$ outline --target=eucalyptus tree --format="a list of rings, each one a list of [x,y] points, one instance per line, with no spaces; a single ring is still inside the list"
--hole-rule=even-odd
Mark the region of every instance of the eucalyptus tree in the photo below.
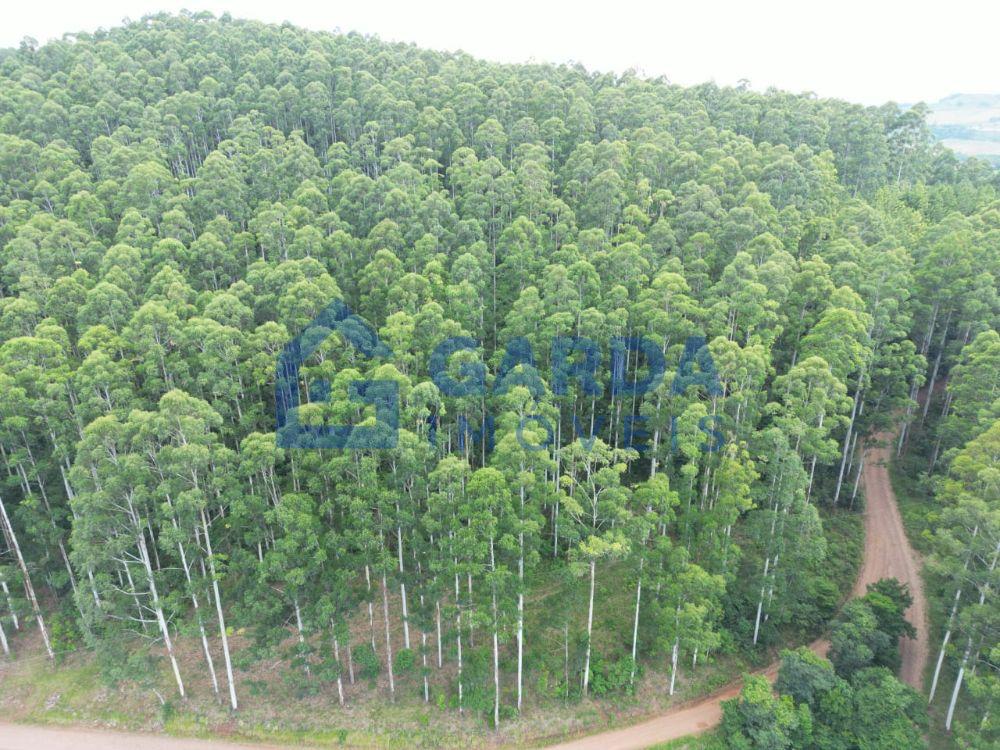
[[[71,474],[71,480],[78,490],[72,502],[77,515],[72,534],[74,557],[80,567],[94,571],[100,598],[88,615],[96,627],[105,618],[119,624],[135,635],[146,636],[147,626],[153,625],[167,653],[179,695],[183,698],[186,694],[172,635],[168,623],[169,612],[158,564],[153,553],[158,542],[152,522],[155,512],[152,475],[146,457],[131,447],[137,426],[130,421],[122,422],[112,415],[97,418],[85,429]]]
[[[632,635],[630,674],[630,683],[634,683],[638,661],[638,646],[640,617],[645,566],[650,555],[649,546],[651,541],[667,535],[674,517],[674,508],[679,502],[678,494],[670,489],[669,478],[661,474],[650,478],[635,488],[632,499],[634,506],[630,520],[629,537],[636,540],[632,552],[638,559],[636,574],[636,591]],[[651,542],[655,548],[656,542]]]
[[[451,606],[454,613],[457,674],[458,707],[460,712],[464,711],[463,658],[463,607],[468,610],[468,604],[463,604],[461,578],[468,571],[467,550],[463,549],[460,537],[463,527],[459,513],[464,501],[470,469],[465,461],[454,456],[445,456],[429,475],[431,490],[428,499],[428,509],[423,522],[429,533],[437,538],[437,554],[432,557],[431,570],[443,579],[452,579],[454,584]]]
[[[825,461],[832,460],[836,455],[837,446],[831,435],[833,429],[845,420],[844,413],[849,402],[843,382],[837,378],[830,365],[822,356],[812,356],[799,362],[784,375],[778,377],[775,382],[776,389],[784,401],[776,419],[777,424],[791,437],[794,451],[810,464],[810,477],[807,489],[807,498],[811,493],[817,461],[821,458]]]
[[[563,473],[561,483],[566,493],[564,505],[577,528],[576,533],[580,541],[571,553],[572,563],[588,576],[589,584],[585,659],[582,680],[582,692],[587,695],[590,678],[595,587],[598,563],[624,557],[631,547],[626,533],[629,516],[629,489],[620,483],[628,461],[635,458],[634,450],[612,448],[597,437],[587,441],[578,439],[563,449]]]
[[[233,710],[238,709],[238,703],[223,602],[220,587],[222,557],[214,553],[219,541],[213,542],[213,520],[225,514],[234,489],[229,479],[235,468],[235,457],[232,451],[221,444],[216,435],[222,424],[222,418],[205,402],[177,391],[170,391],[161,398],[153,424],[158,450],[153,460],[159,480],[157,491],[174,492],[177,504],[176,513],[179,530],[186,538],[178,541],[178,552],[183,550],[185,542],[192,543],[199,552],[200,562],[207,565],[206,585],[211,589],[210,599],[215,603],[217,623],[226,672],[230,705]]]
[[[533,398],[529,390],[521,385],[508,390],[502,400],[503,405],[509,408],[500,418],[498,428],[499,437],[493,461],[506,478],[507,486],[513,491],[516,487],[517,503],[510,516],[511,534],[516,533],[517,547],[517,604],[516,627],[517,651],[517,708],[521,710],[523,699],[525,636],[524,627],[525,597],[528,591],[530,573],[541,558],[539,550],[544,520],[542,511],[552,494],[552,487],[546,480],[546,476],[555,472],[555,463],[548,451],[535,449],[547,442],[548,434],[543,424],[535,418]]]
[[[511,548],[514,544],[510,529],[511,517],[514,512],[506,480],[501,472],[491,467],[484,467],[471,474],[467,489],[467,503],[462,514],[467,520],[465,546],[470,547],[477,542],[481,545],[485,542],[485,556],[481,550],[478,554],[484,558],[479,564],[489,587],[492,637],[493,680],[494,685],[493,726],[499,729],[501,692],[500,663],[500,630],[511,617],[512,572],[504,560],[503,550]]]
[[[49,632],[46,626],[34,587],[32,583],[26,561],[21,551],[17,536],[2,498],[0,496],[0,517],[4,539],[13,551],[16,562],[21,572],[26,594],[31,604],[32,610],[39,628],[47,654],[51,658],[55,657],[52,647]],[[9,605],[10,599],[8,594],[7,599]],[[8,648],[4,648],[5,652],[8,652]]]

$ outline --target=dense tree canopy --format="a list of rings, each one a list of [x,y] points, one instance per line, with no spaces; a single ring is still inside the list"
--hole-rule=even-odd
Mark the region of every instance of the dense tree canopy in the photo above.
[[[940,532],[943,567],[968,562],[958,620],[969,661],[995,653],[995,568],[984,516],[997,513],[997,381],[1000,257],[1000,181],[989,167],[931,144],[921,108],[866,108],[828,99],[593,73],[576,66],[500,65],[352,34],[336,35],[201,15],[153,16],[123,27],[0,52],[0,454],[6,473],[0,481],[0,634],[33,623],[53,651],[46,617],[54,616],[132,680],[142,655],[164,656],[178,695],[187,693],[176,640],[196,639],[215,692],[236,710],[253,665],[273,658],[298,693],[331,688],[344,703],[358,677],[379,678],[388,700],[409,683],[499,724],[526,700],[632,690],[647,664],[678,680],[722,651],[754,650],[824,624],[838,605],[822,514],[857,507],[865,437],[896,419],[920,420],[917,389],[951,372],[956,404],[939,446],[950,462],[943,490],[954,500]],[[838,626],[867,634],[835,648],[836,675],[812,664],[785,670],[810,683],[779,699],[751,681],[740,746],[804,747],[813,701],[830,701],[830,722],[854,721],[873,691],[893,697],[877,709],[911,717],[912,697],[890,683],[891,641],[906,630],[882,620],[895,600],[888,589],[845,611]],[[898,719],[898,744],[858,744],[895,748],[914,734],[910,720]],[[875,733],[883,718],[866,714],[853,731]],[[980,669],[974,689],[997,692]],[[974,546],[963,537],[982,515]]]

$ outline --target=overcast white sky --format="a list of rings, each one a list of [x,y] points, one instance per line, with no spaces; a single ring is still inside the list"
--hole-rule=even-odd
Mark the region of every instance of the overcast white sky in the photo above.
[[[914,0],[828,0],[821,2],[776,0],[649,2],[622,0],[601,3],[506,0],[479,3],[448,0],[359,0],[349,3],[318,0],[222,0],[42,0],[34,2],[7,1],[0,13],[0,46],[16,46],[25,35],[44,41],[66,33],[109,26],[156,11],[203,10],[272,22],[288,21],[313,30],[354,30],[436,49],[462,49],[479,57],[506,62],[537,61],[579,61],[591,69],[620,71],[633,67],[648,75],[666,75],[671,81],[688,85],[710,80],[730,85],[745,77],[756,90],[774,86],[796,92],[808,91],[865,103],[933,101],[951,93],[1000,93],[997,40],[1000,35],[1000,4],[992,0],[952,0],[923,8]]]

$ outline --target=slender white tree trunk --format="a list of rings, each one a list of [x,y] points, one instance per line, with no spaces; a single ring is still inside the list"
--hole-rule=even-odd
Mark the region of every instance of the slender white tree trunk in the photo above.
[[[425,703],[429,703],[429,689],[428,670],[427,647],[427,636],[426,632],[421,632],[422,642],[422,655],[423,677],[423,690]]]
[[[462,643],[462,623],[460,603],[460,592],[459,577],[457,573],[455,575],[455,596],[456,618],[457,665],[458,701],[460,714],[464,713],[463,698],[463,666]]]
[[[671,654],[671,674],[669,690],[669,695],[673,695],[675,690],[675,686],[679,653],[680,629],[679,627],[680,623],[679,617],[681,609],[682,603],[678,602],[675,612],[675,637]]]
[[[382,590],[383,610],[385,634],[386,648],[386,657],[390,690],[391,700],[395,700],[395,683],[392,659],[392,649],[389,618],[387,583],[385,574],[383,572],[382,581]]]
[[[676,637],[672,648],[671,663],[671,674],[669,690],[669,695],[674,695],[678,661],[679,651],[679,637]]]
[[[304,634],[304,627],[301,615],[301,610],[297,598],[293,602],[294,611],[296,619],[296,625],[298,637],[300,645],[304,645],[306,641]],[[304,670],[307,675],[311,675],[311,669],[305,654],[303,654],[304,666]]]
[[[353,662],[352,647],[350,643],[350,639],[348,637],[347,650],[348,664],[349,680],[352,685],[356,684],[355,683],[355,675]]]
[[[946,730],[950,732],[958,697],[964,678],[965,669],[970,655],[972,643],[972,638],[970,637],[963,655],[950,700],[947,712],[945,724]]]
[[[214,558],[207,521],[204,510],[202,510],[201,515],[203,531],[205,538],[209,569],[212,581],[212,586],[216,608],[221,641],[223,649],[231,707],[234,711],[238,709],[238,704],[228,638]]]
[[[524,644],[524,595],[523,587],[518,596],[517,648],[517,706],[519,713],[522,707],[523,687],[523,666]]]
[[[165,645],[181,698],[185,698],[186,694],[169,630],[160,601],[143,529],[138,528],[137,539],[140,557],[146,573],[155,614]]]
[[[560,507],[560,497],[557,493],[553,514],[553,559],[558,559],[559,528],[558,523]]]
[[[125,573],[125,577],[128,583],[128,589],[132,594],[133,600],[144,631],[147,632],[147,623],[144,617],[143,607],[140,600],[140,595],[134,582],[129,565],[127,562],[121,564]],[[119,572],[119,579],[121,582],[121,576]]]
[[[952,633],[952,626],[961,594],[961,589],[956,590],[955,600],[944,636],[942,642],[936,663],[928,698],[928,704],[932,703],[934,699],[947,647],[950,641]]]
[[[862,371],[855,394],[853,402],[851,415],[842,450],[842,456],[832,505],[837,506],[841,492],[850,450],[854,427],[857,416],[859,403],[863,392],[861,385],[861,380],[864,375],[864,371]]]
[[[853,487],[851,497],[851,508],[853,509],[854,500],[855,500],[859,489],[861,476],[862,476],[863,472],[866,455],[866,451],[862,447],[862,454],[858,466],[858,468]]]
[[[469,641],[471,649],[475,647],[475,643],[474,639],[475,635],[475,624],[474,609],[473,584],[471,572],[467,573],[468,605],[470,609],[470,615],[468,619],[469,633]]]
[[[952,313],[950,311],[946,317],[941,337],[939,340],[939,349],[936,355],[927,390],[927,395],[922,410],[920,423],[922,426],[926,418],[933,395],[935,386],[947,339],[947,335],[949,331]]]
[[[642,588],[642,574],[644,562],[644,557],[641,557],[636,592],[636,600],[634,616],[633,631],[632,648],[631,652],[632,660],[630,675],[630,685],[634,685],[637,659],[637,644],[640,608]]]
[[[368,600],[367,604],[370,629],[371,644],[373,653],[377,655],[376,641],[374,623],[373,599],[371,579],[369,566],[365,564],[365,575],[368,594]]]
[[[334,654],[338,669],[337,680],[338,696],[340,705],[343,706],[345,702],[343,683],[341,671],[340,653],[339,644],[339,640],[335,635],[334,640]],[[330,627],[333,627],[332,622]]]
[[[806,502],[809,503],[811,498],[811,493],[814,481],[815,471],[817,460],[817,456],[813,455],[811,459],[810,470],[806,498]]]
[[[897,458],[901,456],[907,440],[912,413],[912,403],[917,400],[919,389],[915,375],[911,387],[909,399],[899,431],[896,454]],[[922,351],[921,354],[926,354],[926,351]]]
[[[492,635],[493,645],[494,713],[494,729],[499,730],[500,685],[499,666],[499,638],[498,634],[499,624],[498,606],[495,582],[491,587],[492,612],[493,620],[493,631]],[[496,572],[494,541],[491,536],[489,543],[491,572]]]
[[[397,525],[397,545],[398,567],[400,575],[400,586],[403,628],[404,636],[404,646],[407,650],[411,648],[409,626],[408,607],[406,589],[405,583],[402,579],[404,573],[403,552],[403,545],[401,527]],[[397,503],[397,516],[399,512],[399,507]]]
[[[524,533],[522,528],[519,532],[518,588],[517,641],[517,708],[520,713],[522,707],[523,687],[524,624],[524,552],[525,548]],[[525,495],[525,488],[521,484],[520,491],[521,523],[524,519]]]
[[[439,669],[443,667],[442,642],[441,609],[439,599],[436,603],[436,633],[437,655],[437,665]]]
[[[70,466],[60,463],[60,471],[67,497],[70,502],[70,507],[72,511],[72,503],[75,496],[72,486],[69,481],[66,471]],[[87,574],[89,581],[92,595],[97,605],[100,606],[100,598],[96,588],[96,584],[92,569],[88,565],[87,570]],[[0,582],[0,583],[6,591],[6,583]],[[73,510],[73,519],[76,519],[76,512]],[[86,628],[87,626],[85,621],[81,620]],[[82,610],[80,610],[82,618]]]
[[[912,413],[912,402],[916,400],[919,389],[917,383],[917,378],[915,374],[911,387],[909,400],[899,432],[896,455],[901,456],[908,434],[910,420]],[[935,300],[932,309],[932,313],[924,336],[921,345],[920,354],[926,356],[933,338],[940,306],[940,300]]]
[[[184,546],[179,540],[177,545],[181,563],[185,575],[185,579],[190,591],[190,597],[198,626],[204,654],[209,671],[213,689],[217,697],[220,693],[220,689],[214,663],[207,637],[197,595],[195,591],[190,573],[190,567]],[[174,530],[178,531],[178,524],[175,516],[171,513],[171,519]],[[168,505],[173,505],[168,494],[167,499]]]
[[[933,702],[947,646],[951,638],[953,625],[956,617],[961,598],[962,588],[958,587],[956,591],[946,628],[946,630],[939,653],[929,693],[928,703]],[[967,570],[970,562],[971,554],[971,549],[966,556],[963,567],[963,573]],[[979,529],[978,524],[974,529],[972,536],[973,540],[978,536]]]
[[[405,583],[401,582],[400,585],[402,616],[404,643],[404,649],[410,649],[411,647],[409,621],[406,588]]]
[[[215,693],[217,697],[220,693],[219,685],[213,659],[211,653],[204,624],[197,602],[197,596],[192,592],[191,598],[193,606],[196,611],[196,618],[198,626],[206,661],[209,671],[214,694]]]
[[[0,648],[5,656],[10,656],[10,650],[7,639],[6,634],[3,627],[2,618],[0,618]]]
[[[583,693],[585,697],[588,694],[589,682],[589,671],[591,659],[593,614],[595,586],[596,562],[593,558],[590,562],[590,580],[587,631],[587,643],[584,670],[583,679]]]
[[[765,561],[762,585],[760,591],[755,621],[753,640],[753,644],[756,645],[758,641],[764,599],[766,587],[766,583],[769,571],[770,561],[770,556]]]
[[[0,586],[5,596],[10,613],[13,625],[15,630],[19,630],[20,628],[18,616],[14,608],[7,582],[5,580],[0,582]]]

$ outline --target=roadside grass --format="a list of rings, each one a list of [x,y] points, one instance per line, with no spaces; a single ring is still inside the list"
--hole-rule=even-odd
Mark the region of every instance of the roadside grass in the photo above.
[[[78,720],[95,698],[95,689],[100,686],[99,670],[96,664],[88,658],[70,657],[53,669],[42,655],[38,653],[11,666],[10,670],[1,671],[4,695],[17,695],[21,706],[20,717],[35,723],[63,724]],[[127,712],[117,712],[110,706],[101,714],[110,726],[128,726]],[[18,638],[17,645],[30,641],[30,638]]]
[[[725,745],[720,730],[716,729],[698,735],[694,735],[678,739],[665,743],[653,746],[650,750],[725,750]]]
[[[128,682],[108,688],[92,655],[84,651],[66,655],[55,665],[48,663],[36,634],[25,628],[13,643],[21,659],[0,663],[0,710],[6,720],[43,725],[103,727],[129,731],[155,731],[174,736],[314,747],[461,748],[530,746],[581,734],[615,728],[718,689],[749,665],[728,655],[681,676],[675,697],[667,696],[667,675],[655,672],[645,674],[635,695],[617,695],[612,699],[559,700],[533,694],[537,686],[527,679],[528,702],[522,715],[504,721],[498,734],[488,728],[479,713],[460,716],[447,702],[447,686],[435,686],[429,706],[421,700],[419,675],[398,676],[396,704],[390,704],[381,691],[373,691],[361,682],[347,687],[349,705],[342,709],[329,689],[302,698],[285,700],[281,676],[273,675],[257,690],[242,689],[240,714],[233,716],[213,698],[207,681],[201,678],[198,645],[179,638],[177,646],[190,695],[184,702],[176,698],[167,665],[161,663],[157,690],[166,700],[162,705],[153,692]],[[513,702],[511,678],[506,686],[505,703]],[[511,665],[505,665],[507,677],[512,674]],[[605,585],[613,587],[613,575]]]
[[[845,601],[851,594],[860,568],[864,551],[864,518],[860,510],[863,502],[860,493],[855,510],[841,509],[833,509],[827,506],[821,506],[821,517],[828,546],[826,561],[832,579],[835,583],[840,594],[841,601]]]

